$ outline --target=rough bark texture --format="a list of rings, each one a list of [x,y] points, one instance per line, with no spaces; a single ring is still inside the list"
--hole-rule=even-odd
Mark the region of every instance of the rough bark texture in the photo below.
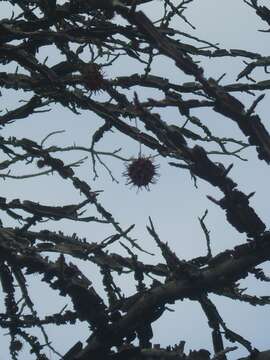
[[[262,67],[267,74],[270,58],[242,49],[224,49],[201,39],[190,40],[189,34],[181,33],[171,25],[173,20],[188,22],[184,11],[191,1],[124,0],[120,1],[72,0],[64,2],[40,0],[34,1],[6,1],[16,13],[8,19],[1,15],[0,28],[0,85],[5,91],[20,90],[32,96],[28,101],[0,115],[0,126],[6,132],[11,123],[26,121],[31,114],[46,112],[56,104],[77,115],[82,109],[103,120],[103,125],[92,129],[92,143],[90,147],[75,145],[64,147],[57,145],[46,147],[46,139],[56,133],[48,131],[49,135],[40,144],[34,139],[29,128],[29,138],[0,136],[0,179],[6,181],[37,177],[42,184],[41,175],[52,173],[71,184],[74,191],[81,194],[81,203],[61,206],[50,206],[28,199],[9,199],[1,192],[0,207],[3,218],[0,225],[0,276],[5,308],[0,314],[0,326],[9,331],[11,359],[19,359],[22,344],[27,342],[36,359],[48,359],[48,348],[54,357],[69,360],[151,360],[193,360],[224,359],[235,347],[224,347],[224,339],[242,345],[250,355],[245,359],[270,360],[269,351],[259,352],[256,345],[227,327],[216,307],[208,295],[214,294],[254,305],[269,305],[270,296],[250,296],[239,287],[239,281],[253,273],[258,281],[270,281],[258,266],[270,259],[270,235],[267,226],[250,203],[251,194],[245,194],[229,175],[232,165],[228,167],[214,161],[212,153],[241,158],[243,150],[252,145],[260,161],[270,164],[270,137],[263,120],[256,112],[256,107],[270,88],[270,80],[255,81],[251,76],[255,70]],[[164,259],[162,264],[147,264],[140,261],[139,255],[144,249],[131,236],[134,225],[125,230],[99,200],[99,192],[92,189],[92,185],[75,173],[84,160],[67,163],[60,157],[67,152],[80,151],[91,156],[96,177],[96,163],[103,164],[114,181],[112,171],[102,160],[102,156],[109,156],[127,163],[127,183],[147,187],[155,182],[158,169],[151,157],[142,159],[131,168],[132,158],[124,158],[118,150],[109,153],[97,151],[96,144],[112,130],[144,146],[165,159],[180,171],[188,170],[196,186],[196,178],[203,179],[222,193],[221,199],[208,198],[224,211],[224,219],[239,232],[246,234],[246,241],[215,256],[212,255],[209,233],[204,221],[207,213],[199,220],[207,242],[207,255],[184,261],[159,236],[151,220],[147,230],[161,251]],[[170,344],[164,349],[152,344],[152,323],[162,316],[168,305],[184,299],[190,299],[199,303],[208,320],[214,349],[198,349],[185,354],[183,340],[177,345]],[[61,295],[70,298],[73,308],[41,318],[31,298],[32,289],[28,285],[28,275],[42,274],[42,280]],[[45,220],[50,220],[49,224],[64,219],[68,221],[110,224],[115,231],[110,237],[97,243],[50,229],[39,231],[37,226]],[[70,350],[65,354],[57,353],[57,342],[52,344],[46,333],[46,325],[69,326],[80,321],[89,323],[88,343],[70,344]],[[203,57],[213,59],[227,57],[244,59],[246,64],[234,83],[222,85],[222,79],[208,78],[197,60]],[[191,111],[206,108],[223,116],[224,122],[234,121],[241,130],[244,140],[218,137]],[[153,73],[151,67],[154,60],[161,56],[173,63],[178,72],[189,76],[191,80],[187,83],[172,82]],[[76,259],[93,262],[100,270],[107,299],[103,299],[76,263]],[[136,61],[144,67],[143,72],[122,76],[111,78],[106,77],[106,67],[115,66],[122,57]],[[127,271],[133,273],[137,292],[126,298],[114,282],[114,273],[123,274]],[[255,0],[243,0],[247,7],[257,15],[266,26],[270,25],[270,10]],[[38,59],[38,51],[46,46],[56,47],[62,58],[50,66]],[[179,109],[179,117],[172,125],[158,111],[171,108]],[[240,92],[248,94],[256,91],[260,92],[248,109],[237,96]],[[18,166],[32,163],[35,169],[32,174],[15,176],[13,170]],[[163,9],[158,21],[153,21],[144,9],[157,4]],[[144,88],[157,89],[162,96],[142,100]],[[110,246],[121,241],[129,256],[112,253]],[[44,339],[38,339],[27,331],[39,327]],[[82,214],[89,209],[96,209],[97,217]],[[215,143],[217,151],[210,152],[207,143]],[[152,276],[152,285],[146,286],[145,276]],[[57,261],[50,257],[50,253],[59,254]],[[18,66],[15,72],[10,70],[13,63]],[[67,255],[75,259],[72,263],[66,260]],[[99,98],[99,92],[108,96]],[[24,307],[18,304],[21,297]],[[127,93],[133,89],[132,97]],[[140,169],[134,169],[139,162]]]

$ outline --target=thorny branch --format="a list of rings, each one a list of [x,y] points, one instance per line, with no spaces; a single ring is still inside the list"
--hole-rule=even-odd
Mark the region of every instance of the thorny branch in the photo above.
[[[17,105],[1,109],[0,126],[4,135],[0,137],[0,180],[40,179],[40,175],[51,175],[65,182],[82,198],[80,202],[50,205],[22,197],[10,199],[3,193],[0,199],[0,280],[3,293],[5,310],[0,313],[0,326],[9,332],[11,357],[18,360],[23,343],[27,343],[31,352],[39,360],[48,358],[48,348],[58,357],[68,360],[105,359],[118,360],[165,359],[210,360],[210,353],[206,348],[184,354],[184,342],[164,349],[152,344],[153,332],[152,325],[168,309],[167,305],[186,298],[198,302],[207,318],[212,335],[214,353],[211,359],[224,359],[235,347],[224,347],[224,338],[242,345],[249,353],[249,359],[266,360],[269,356],[269,351],[261,352],[248,340],[228,328],[209,295],[213,294],[255,305],[269,305],[269,296],[252,296],[241,289],[239,282],[250,274],[260,281],[269,282],[269,278],[259,266],[270,259],[270,235],[264,222],[249,202],[254,193],[245,194],[229,174],[234,164],[227,166],[213,160],[213,155],[247,160],[242,151],[255,146],[259,160],[270,163],[270,136],[257,110],[270,87],[268,78],[258,81],[251,77],[262,68],[267,75],[270,57],[244,49],[225,49],[208,41],[173,27],[176,19],[193,30],[196,26],[188,18],[185,12],[194,0],[120,0],[20,1],[5,1],[13,12],[9,18],[2,15],[0,22],[0,85],[5,96],[10,90],[17,90],[20,98]],[[161,252],[164,263],[148,264],[140,260],[140,252],[150,252],[130,235],[135,225],[128,226],[125,230],[103,203],[107,191],[93,189],[93,183],[79,175],[78,168],[84,166],[86,158],[70,162],[66,157],[74,152],[86,153],[92,162],[94,180],[99,176],[98,164],[105,168],[112,180],[116,180],[110,160],[134,164],[134,155],[121,146],[115,150],[97,151],[110,135],[125,136],[139,144],[139,159],[152,163],[153,156],[163,158],[178,171],[188,170],[196,184],[197,178],[204,180],[222,192],[221,200],[208,195],[208,199],[223,210],[226,220],[239,232],[247,235],[247,242],[215,255],[211,250],[210,231],[206,222],[207,211],[199,220],[206,243],[207,254],[189,260],[181,259],[169,245],[170,239],[161,239],[151,219],[147,230]],[[7,135],[10,127],[25,122],[35,114],[45,117],[56,103],[78,117],[82,111],[89,113],[91,120],[87,125],[92,136],[88,144],[61,145],[55,142],[55,135],[64,132],[48,130],[48,134],[39,144],[30,130],[27,139]],[[52,313],[42,318],[36,311],[29,279],[31,274],[39,274],[50,288],[69,299],[73,308]],[[81,341],[70,345],[66,354],[60,354],[47,334],[46,325],[62,326],[75,324],[80,321],[89,323],[86,346]],[[233,83],[225,83],[225,74],[218,79],[207,77],[200,64],[201,58],[218,61],[224,58],[244,59],[244,65]],[[51,225],[63,220],[75,223],[85,222],[113,229],[112,234],[98,242],[92,241],[91,236],[80,238],[75,232],[71,235],[52,230]],[[238,126],[243,135],[241,139],[217,136],[204,119],[197,115],[201,108],[223,116],[225,123],[229,118]],[[95,264],[100,270],[107,301],[101,297],[90,280],[80,269],[78,260]],[[154,63],[165,56],[171,67],[172,61],[179,76],[172,81],[171,76],[161,77],[153,71]],[[133,274],[137,292],[128,297],[114,279],[116,275]],[[270,25],[270,10],[255,0],[242,0],[265,23]],[[52,61],[38,54],[49,46],[60,55]],[[137,64],[136,73],[132,65],[128,77],[121,72],[122,60]],[[237,98],[240,93],[256,97],[246,104]],[[149,9],[156,5],[160,10],[158,19],[152,19]],[[28,329],[39,328],[43,336],[43,344]],[[113,247],[118,243],[126,252],[126,256],[116,253]],[[147,187],[157,168],[152,165],[153,175],[145,184],[139,175],[136,181]],[[152,157],[142,158],[141,147],[151,150]],[[173,123],[165,111],[170,108],[175,113]],[[144,95],[144,88],[151,89],[153,94],[147,99]],[[116,69],[117,76],[109,77],[110,68]],[[180,74],[188,76],[190,81],[182,83]],[[97,125],[91,118],[95,115],[102,123]],[[132,177],[131,168],[127,165],[126,176]],[[57,259],[50,254],[57,253]]]

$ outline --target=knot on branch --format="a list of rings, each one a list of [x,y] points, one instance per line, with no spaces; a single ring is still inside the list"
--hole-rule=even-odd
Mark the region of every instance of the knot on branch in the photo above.
[[[240,233],[246,232],[248,235],[253,237],[261,233],[265,230],[266,226],[258,216],[252,207],[249,206],[249,197],[240,191],[238,190],[234,190],[228,193],[227,193],[225,197],[219,201],[221,207],[226,210],[226,216],[231,225],[235,227]]]

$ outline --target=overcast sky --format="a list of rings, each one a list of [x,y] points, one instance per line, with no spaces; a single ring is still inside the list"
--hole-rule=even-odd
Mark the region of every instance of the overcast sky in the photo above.
[[[126,185],[122,174],[125,168],[122,161],[104,157],[118,182],[112,182],[109,175],[102,167],[98,167],[99,178],[93,181],[92,165],[89,159],[76,171],[84,180],[88,181],[94,190],[105,190],[98,196],[104,207],[111,212],[124,229],[135,222],[136,226],[132,234],[145,249],[156,253],[155,258],[141,253],[140,258],[145,261],[155,263],[162,261],[160,253],[147,233],[148,215],[151,217],[162,240],[167,242],[182,260],[206,254],[206,249],[204,236],[197,219],[208,209],[207,225],[211,231],[212,246],[214,254],[243,242],[246,239],[227,223],[224,212],[208,201],[206,194],[220,199],[221,193],[203,181],[198,180],[198,189],[194,187],[189,173],[169,166],[165,160],[159,157],[155,160],[160,166],[160,177],[156,185],[151,186],[151,191],[137,192]],[[233,49],[243,49],[269,55],[269,34],[256,31],[260,29],[266,29],[266,25],[257,18],[254,11],[241,0],[195,0],[184,15],[197,27],[193,30],[180,20],[174,24],[178,29],[213,43],[219,43],[220,48]],[[48,140],[47,145],[70,145],[74,143],[89,146],[91,142],[91,134],[103,121],[98,120],[94,114],[84,111],[78,116],[57,105],[49,113],[37,114],[7,126],[1,132],[1,136],[15,136],[40,141],[50,132],[65,129],[65,133],[56,135]],[[188,349],[206,348],[212,350],[211,335],[205,318],[198,304],[190,301],[183,301],[171,307],[176,312],[168,312],[154,324],[154,343],[159,343],[163,346],[172,345],[182,340],[186,341]],[[23,200],[27,199],[50,205],[61,205],[79,202],[83,199],[67,182],[61,181],[54,175],[20,181],[16,180],[1,181],[1,195],[10,199],[19,198]],[[269,348],[270,317],[268,308],[257,308],[210,296],[216,300],[216,304],[228,327],[246,337],[260,350]],[[269,202],[265,195],[269,182],[269,169],[266,164],[258,161],[255,150],[251,149],[242,153],[250,161],[244,162],[235,158],[211,157],[217,161],[235,164],[230,176],[239,184],[239,189],[247,193],[256,192],[251,204],[268,226]],[[64,231],[67,234],[76,233],[90,242],[94,241],[98,242],[115,232],[109,225],[102,225],[63,221],[55,223],[46,223],[38,227]],[[36,302],[36,309],[44,315],[50,311],[57,312],[67,303],[66,299],[60,298],[44,284],[40,285],[38,276],[32,276],[32,295]],[[217,79],[225,72],[224,84],[233,82],[245,64],[239,59],[220,59],[213,60],[200,59],[206,68],[206,75]],[[244,141],[243,136],[232,121],[206,109],[191,113],[206,123],[217,136],[233,136]],[[89,335],[86,325],[80,324],[68,329],[50,327],[48,332],[55,341],[54,345],[59,351],[64,353],[78,340],[85,340]],[[121,147],[123,156],[127,157],[136,156],[139,150],[138,144],[116,133],[107,136],[98,144],[97,149],[111,151]],[[161,59],[153,65],[153,74],[168,77],[176,83],[194,81],[175,69],[173,63]],[[1,109],[14,109],[17,105],[19,100],[28,99],[31,95],[3,89],[0,104]],[[107,78],[129,74],[138,71],[134,64],[123,62],[122,66],[106,69]],[[81,262],[80,266],[103,295],[98,271],[93,265]],[[256,284],[251,278],[242,282],[251,286],[249,293],[269,294],[269,285]],[[183,120],[174,109],[162,113],[163,119],[169,123],[183,124]],[[268,112],[269,97],[256,109],[269,131]],[[81,158],[86,154],[73,152],[61,157],[68,163]],[[135,285],[128,276],[123,284],[127,295],[135,292]],[[48,54],[53,64],[59,56],[47,48],[39,53],[40,59]],[[1,339],[5,350],[0,355],[0,360],[8,359],[8,336]],[[13,174],[27,174],[33,172],[33,166],[15,169]],[[144,10],[152,16],[158,18],[158,5],[152,8],[149,4]],[[237,94],[248,108],[255,98]],[[139,98],[146,98],[153,95],[150,90],[138,91]],[[0,2],[0,14],[8,14],[7,3]],[[267,79],[267,75],[260,70],[256,74],[257,79]],[[88,214],[96,215],[95,210],[89,206]],[[126,254],[120,246],[116,246],[114,250]],[[246,354],[241,350],[230,357]],[[30,359],[26,350],[22,359]],[[149,154],[149,150],[142,148],[143,153]],[[7,71],[2,65],[0,71]],[[189,41],[183,37],[183,42]],[[56,359],[52,353],[51,358]]]

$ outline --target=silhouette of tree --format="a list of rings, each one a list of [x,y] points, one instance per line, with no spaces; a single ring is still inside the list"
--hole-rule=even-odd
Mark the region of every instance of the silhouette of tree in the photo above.
[[[270,232],[249,202],[253,194],[245,194],[229,175],[232,165],[227,166],[213,160],[213,155],[242,159],[242,152],[249,147],[256,152],[260,161],[270,164],[270,137],[255,107],[265,98],[262,92],[270,88],[270,80],[255,81],[252,77],[262,66],[267,74],[270,58],[242,49],[226,49],[178,30],[177,21],[193,26],[184,12],[194,0],[138,0],[104,1],[100,0],[34,1],[11,0],[6,2],[14,11],[10,17],[2,16],[0,24],[0,60],[4,71],[0,72],[0,83],[5,95],[9,89],[19,91],[19,97],[30,94],[29,99],[15,108],[1,112],[0,125],[7,135],[10,124],[25,121],[33,114],[46,112],[40,118],[45,119],[49,110],[57,104],[77,115],[84,110],[104,121],[102,125],[89,124],[93,134],[90,146],[73,145],[68,147],[57,145],[47,146],[45,142],[59,132],[49,130],[42,142],[37,141],[29,128],[29,138],[0,136],[1,162],[1,179],[7,181],[35,178],[42,185],[42,175],[53,175],[69,183],[83,200],[77,204],[70,204],[67,197],[65,206],[51,206],[24,199],[9,199],[2,194],[0,200],[1,217],[0,238],[0,276],[5,309],[0,314],[0,325],[10,335],[10,353],[12,359],[19,359],[22,347],[26,342],[35,359],[48,359],[47,350],[51,350],[54,358],[69,360],[115,360],[186,359],[190,360],[223,359],[236,347],[224,347],[224,339],[241,345],[248,350],[250,359],[269,359],[270,351],[259,352],[256,346],[239,334],[228,328],[208,294],[212,294],[256,305],[269,305],[270,296],[251,296],[240,288],[239,281],[252,273],[258,281],[267,282],[269,278],[259,266],[270,258]],[[100,200],[99,191],[92,190],[92,185],[78,174],[78,167],[82,165],[85,159],[68,163],[62,156],[77,151],[86,154],[92,159],[94,175],[98,176],[97,164],[104,166],[114,181],[113,171],[103,160],[105,156],[126,163],[124,175],[128,184],[140,190],[150,189],[162,173],[156,157],[164,158],[177,171],[189,171],[194,186],[198,179],[203,179],[222,193],[222,199],[207,198],[225,211],[226,221],[238,231],[246,235],[246,242],[212,256],[210,237],[205,221],[207,211],[199,220],[207,243],[207,254],[188,260],[181,259],[159,235],[150,217],[147,231],[162,253],[164,263],[150,264],[140,261],[140,253],[146,251],[132,236],[133,224],[125,230]],[[184,299],[197,301],[208,320],[209,329],[212,335],[213,349],[199,349],[185,353],[182,338],[178,345],[169,344],[165,349],[151,343],[153,322],[162,316],[168,305]],[[36,310],[28,280],[30,274],[40,274],[43,281],[60,295],[70,299],[73,308],[41,317]],[[77,322],[87,322],[90,328],[87,343],[70,344],[68,353],[60,355],[57,351],[57,339],[51,343],[46,332],[46,325],[69,326]],[[95,244],[89,239],[54,230],[59,220],[105,224],[111,224],[114,234]],[[234,83],[224,84],[224,77],[217,79],[207,77],[198,60],[206,58],[210,61],[224,57],[244,60],[244,66]],[[148,156],[139,151],[138,156],[123,157],[119,149],[114,151],[97,151],[96,146],[103,137],[110,136],[111,130],[150,150]],[[238,126],[245,140],[216,136],[206,123],[192,112],[205,108],[221,116],[225,124],[231,120]],[[106,299],[102,297],[76,263],[76,258],[96,264],[102,275]],[[137,291],[131,296],[125,296],[115,281],[115,274],[124,275],[127,271],[133,275]],[[257,15],[266,26],[270,24],[270,10],[255,0],[243,0],[247,7]],[[169,60],[168,77],[157,76],[152,70],[153,64],[161,59]],[[142,70],[133,74],[133,64],[129,76],[121,76],[121,67],[129,62],[138,64]],[[189,77],[190,82],[170,81],[171,68]],[[59,55],[41,59],[38,52],[51,47]],[[241,93],[255,96],[249,108],[237,97]],[[117,241],[126,250],[127,256],[112,252],[111,248]],[[16,170],[28,164],[35,170],[30,174],[16,175]],[[164,115],[169,108],[179,112],[173,121],[168,121]],[[105,71],[112,66],[118,75],[110,78]],[[32,334],[32,329],[41,329],[43,340]],[[97,216],[83,215],[90,208],[96,208]],[[154,94],[145,100],[144,91],[147,87]],[[156,21],[148,14],[151,7],[156,10]]]

